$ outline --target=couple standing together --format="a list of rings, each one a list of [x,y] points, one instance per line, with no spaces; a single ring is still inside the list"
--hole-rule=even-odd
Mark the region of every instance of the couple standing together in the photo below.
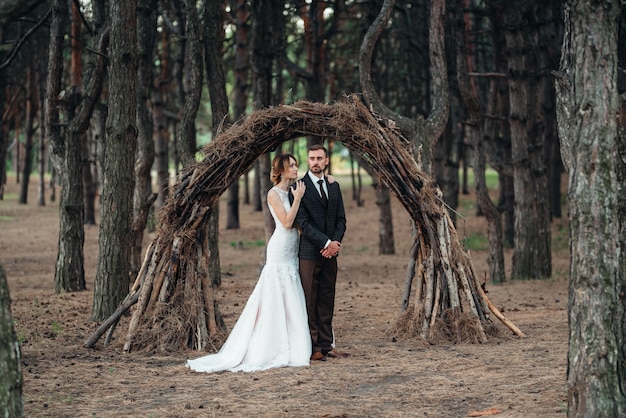
[[[270,212],[275,220],[276,228],[267,245],[266,263],[251,296],[226,341],[218,353],[187,361],[187,367],[199,372],[234,371],[254,371],[287,366],[307,366],[311,360],[322,360],[328,357],[342,357],[346,354],[334,350],[334,335],[332,326],[337,272],[337,260],[346,226],[345,210],[339,184],[324,174],[329,161],[328,151],[321,145],[312,145],[308,151],[308,173],[299,181],[297,160],[289,154],[278,155],[273,159],[271,177],[274,186],[268,191],[267,200]]]

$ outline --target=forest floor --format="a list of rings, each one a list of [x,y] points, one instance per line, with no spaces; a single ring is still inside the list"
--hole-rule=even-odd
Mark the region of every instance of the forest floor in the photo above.
[[[351,357],[315,362],[308,367],[276,369],[252,373],[197,374],[185,368],[185,359],[200,356],[197,352],[183,350],[166,354],[122,353],[122,342],[128,327],[128,315],[121,320],[111,345],[103,348],[101,340],[93,350],[82,346],[99,325],[90,320],[98,247],[98,226],[87,226],[84,250],[87,291],[61,294],[54,293],[54,275],[58,236],[58,205],[48,201],[46,206],[37,206],[35,181],[31,184],[28,205],[17,204],[19,185],[10,176],[4,200],[0,201],[0,262],[7,275],[15,324],[21,346],[24,382],[23,391],[25,417],[408,417],[419,416],[452,417],[492,415],[500,417],[565,417],[567,412],[566,379],[568,328],[567,322],[568,273],[567,222],[563,219],[553,220],[553,278],[546,280],[513,281],[498,285],[487,283],[490,300],[528,336],[518,339],[495,318],[501,332],[483,345],[439,343],[433,346],[416,339],[399,339],[388,333],[398,316],[406,272],[410,239],[410,218],[394,198],[393,202],[396,255],[378,255],[378,212],[372,187],[363,190],[364,205],[359,207],[351,197],[350,181],[342,181],[348,225],[340,259],[334,324],[338,350],[350,353]],[[257,280],[264,239],[262,215],[247,205],[240,206],[241,229],[226,231],[222,215],[220,234],[220,254],[222,277],[219,303],[228,327],[232,327]],[[487,233],[484,217],[476,217],[472,195],[462,196],[457,232],[467,243],[480,241]],[[485,249],[472,249],[471,256],[477,275],[488,271]],[[507,275],[511,266],[511,250],[506,251]]]

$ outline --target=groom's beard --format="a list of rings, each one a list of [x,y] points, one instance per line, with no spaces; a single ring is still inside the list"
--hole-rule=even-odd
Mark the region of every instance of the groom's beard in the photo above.
[[[324,166],[323,168],[319,166],[314,166],[310,168],[311,172],[315,174],[319,174],[324,172],[325,168]]]

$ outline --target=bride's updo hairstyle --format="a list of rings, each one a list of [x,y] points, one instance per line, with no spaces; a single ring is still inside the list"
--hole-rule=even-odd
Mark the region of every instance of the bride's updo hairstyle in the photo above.
[[[281,154],[275,156],[272,162],[271,180],[274,185],[278,184],[282,179],[282,174],[289,169],[290,159],[296,161],[297,166],[297,161],[293,155],[289,154]]]

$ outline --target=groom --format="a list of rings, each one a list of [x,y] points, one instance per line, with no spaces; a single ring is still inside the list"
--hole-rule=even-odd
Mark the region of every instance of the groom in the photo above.
[[[332,324],[337,273],[337,259],[346,227],[345,212],[340,188],[337,182],[329,183],[324,174],[329,162],[328,152],[322,145],[318,144],[309,147],[307,159],[309,170],[303,179],[306,189],[295,220],[301,231],[299,250],[299,269],[307,306],[308,321],[313,351],[311,360],[323,360],[327,357],[342,357],[347,355],[334,350],[334,340]]]

